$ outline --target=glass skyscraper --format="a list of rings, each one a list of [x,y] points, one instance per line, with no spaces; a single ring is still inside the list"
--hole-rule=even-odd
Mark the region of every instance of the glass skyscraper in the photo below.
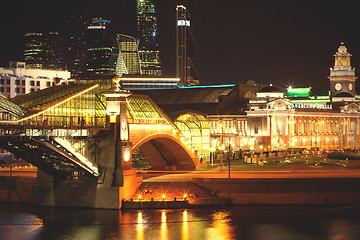
[[[87,36],[87,73],[91,75],[108,74],[114,74],[115,70],[115,66],[117,57],[116,45],[114,44],[114,40],[109,29],[110,21],[102,18],[92,18],[90,25],[86,28],[88,29]]]
[[[86,39],[86,31],[88,24],[88,20],[83,16],[72,16],[66,21],[66,25],[64,37],[64,43],[66,47],[64,53],[64,59],[65,65],[67,70],[71,72],[72,77],[78,77],[82,74],[86,72],[86,53],[87,49],[86,44],[87,46]]]
[[[161,76],[161,66],[159,46],[158,39],[158,30],[157,19],[156,15],[155,6],[153,2],[149,0],[137,0],[137,25],[140,42],[139,45],[139,51],[141,62],[141,66],[142,74],[146,75]]]
[[[118,34],[117,39],[118,46],[119,50],[119,52],[116,65],[116,74],[120,77],[125,74],[126,75],[140,75],[141,73],[141,68],[139,52],[138,50],[139,40],[127,35],[122,34]]]
[[[24,57],[24,59],[28,68],[38,69],[42,69],[43,65],[43,40],[42,33],[30,32],[32,33],[26,33],[25,36]]]

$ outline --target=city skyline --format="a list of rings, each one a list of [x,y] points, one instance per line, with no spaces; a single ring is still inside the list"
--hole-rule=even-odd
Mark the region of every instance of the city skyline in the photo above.
[[[332,1],[311,3],[306,1],[297,4],[283,1],[277,1],[273,3],[234,3],[228,6],[220,6],[188,1],[169,1],[159,0],[155,2],[159,17],[159,42],[162,61],[165,76],[175,76],[175,28],[176,24],[175,11],[177,4],[184,4],[190,12],[192,17],[192,30],[197,42],[198,69],[200,73],[202,84],[231,83],[238,81],[244,82],[249,79],[264,83],[272,83],[282,85],[293,84],[297,86],[327,86],[329,73],[329,69],[334,65],[332,57],[340,43],[344,41],[347,47],[353,56],[353,65],[357,71],[360,64],[360,48],[357,44],[360,38],[356,32],[357,23],[356,10],[359,4],[355,1],[347,1],[340,5]],[[16,13],[4,13],[1,23],[4,35],[9,37],[3,38],[0,50],[1,56],[0,62],[2,66],[7,66],[8,62],[22,60],[24,37],[25,32],[59,31],[60,25],[65,22],[67,17],[76,14],[85,15],[89,17],[105,16],[111,19],[113,27],[119,33],[136,36],[136,0],[125,3],[111,2],[101,5],[96,4],[92,1],[72,3],[71,8],[67,2],[57,3],[47,6],[42,0],[35,6],[25,2],[18,7]],[[222,51],[222,47],[230,49]]]

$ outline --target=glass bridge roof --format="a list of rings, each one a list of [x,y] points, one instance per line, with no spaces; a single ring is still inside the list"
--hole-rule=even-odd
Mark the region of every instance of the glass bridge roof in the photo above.
[[[88,84],[75,84],[54,86],[28,94],[18,96],[9,100],[2,98],[0,100],[0,108],[4,109],[6,112],[15,114],[17,118],[16,122],[8,121],[4,119],[3,123],[11,123],[16,124],[22,122],[26,125],[35,124],[53,128],[60,127],[65,128],[91,126],[106,127],[105,123],[106,115],[105,111],[106,107],[106,99],[101,93],[104,89],[96,83]],[[127,99],[127,114],[129,123],[142,124],[170,124],[174,125],[171,119],[147,96],[132,94]]]

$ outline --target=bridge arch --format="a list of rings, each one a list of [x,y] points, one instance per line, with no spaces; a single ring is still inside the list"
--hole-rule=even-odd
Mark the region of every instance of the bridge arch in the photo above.
[[[154,133],[143,138],[136,143],[132,148],[133,152],[140,150],[148,160],[151,166],[151,169],[160,170],[160,169],[187,170],[195,170],[198,164],[197,165],[198,158],[197,154],[190,149],[178,138],[169,134],[158,133]]]

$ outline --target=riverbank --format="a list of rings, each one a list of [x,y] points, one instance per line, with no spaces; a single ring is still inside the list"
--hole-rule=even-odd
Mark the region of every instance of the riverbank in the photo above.
[[[199,171],[187,172],[158,172],[150,171],[137,173],[145,180],[134,195],[122,202],[122,209],[169,208],[180,208],[214,206],[235,205],[337,205],[360,204],[360,191],[358,187],[360,183],[360,170],[356,168],[349,168],[338,162],[334,162],[321,158],[309,159],[305,157],[305,161],[300,161],[285,159],[273,164],[267,164],[263,166],[246,164],[240,161],[231,162],[230,175],[228,166],[217,166]],[[36,181],[35,177],[14,176],[0,176],[0,202],[15,203],[32,203],[33,187]]]

